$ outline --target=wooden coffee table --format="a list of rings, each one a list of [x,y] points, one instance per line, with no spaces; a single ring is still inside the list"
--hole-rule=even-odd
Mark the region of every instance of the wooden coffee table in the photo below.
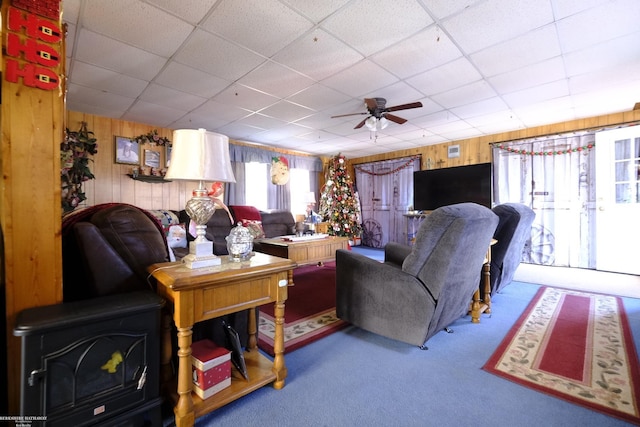
[[[254,241],[254,250],[260,252],[283,258],[287,258],[294,261],[299,265],[322,263],[322,262],[335,260],[335,253],[337,249],[348,249],[348,237],[326,236],[328,237],[320,238],[305,240],[295,240],[289,239],[294,236],[283,236],[274,238],[261,239]]]

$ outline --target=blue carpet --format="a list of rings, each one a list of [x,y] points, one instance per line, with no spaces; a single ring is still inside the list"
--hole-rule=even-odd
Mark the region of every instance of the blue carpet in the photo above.
[[[424,351],[412,346],[375,335],[351,326],[287,355],[288,378],[282,391],[266,386],[197,420],[196,426],[385,426],[574,426],[623,426],[627,423],[521,386],[487,373],[481,369],[538,289],[537,285],[514,282],[494,298],[494,312],[491,316],[483,315],[480,324],[472,324],[468,315],[452,325],[454,334],[438,333],[427,342],[429,349]],[[637,348],[640,340],[640,299],[623,298]]]

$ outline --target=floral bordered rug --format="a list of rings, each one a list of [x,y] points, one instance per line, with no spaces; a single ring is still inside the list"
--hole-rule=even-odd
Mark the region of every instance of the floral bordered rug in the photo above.
[[[614,296],[547,287],[541,287],[532,301],[483,368],[487,371],[517,383],[615,417],[640,424],[640,369],[633,339],[622,300]]]
[[[335,262],[329,262],[319,266],[313,265],[296,268],[293,274],[294,285],[288,288],[288,297],[285,303],[284,344],[284,352],[288,353],[348,326],[348,324],[337,317],[335,309]],[[267,304],[260,307],[260,314],[258,326],[258,345],[260,349],[273,356],[273,342],[275,330],[273,305]]]

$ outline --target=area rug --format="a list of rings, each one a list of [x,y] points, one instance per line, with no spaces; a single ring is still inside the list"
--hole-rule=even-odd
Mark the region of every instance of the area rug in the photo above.
[[[615,417],[635,423],[640,423],[640,379],[638,359],[622,300],[613,296],[546,287],[542,287],[483,369],[517,383]]]
[[[288,287],[288,297],[285,303],[285,322],[284,326],[285,354],[337,331],[348,324],[336,317],[335,306],[335,261],[319,266],[314,265],[301,267],[294,270],[293,280],[295,285]],[[260,307],[258,343],[259,348],[269,354],[274,356],[273,345],[274,331],[273,304],[267,304]]]

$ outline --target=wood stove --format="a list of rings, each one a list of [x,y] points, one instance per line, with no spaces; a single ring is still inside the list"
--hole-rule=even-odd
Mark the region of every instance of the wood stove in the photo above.
[[[22,416],[36,416],[45,418],[39,426],[155,426],[162,425],[159,377],[160,339],[160,319],[163,300],[151,292],[135,292],[81,301],[28,309],[18,315],[13,334],[22,338],[21,391],[20,408]]]

